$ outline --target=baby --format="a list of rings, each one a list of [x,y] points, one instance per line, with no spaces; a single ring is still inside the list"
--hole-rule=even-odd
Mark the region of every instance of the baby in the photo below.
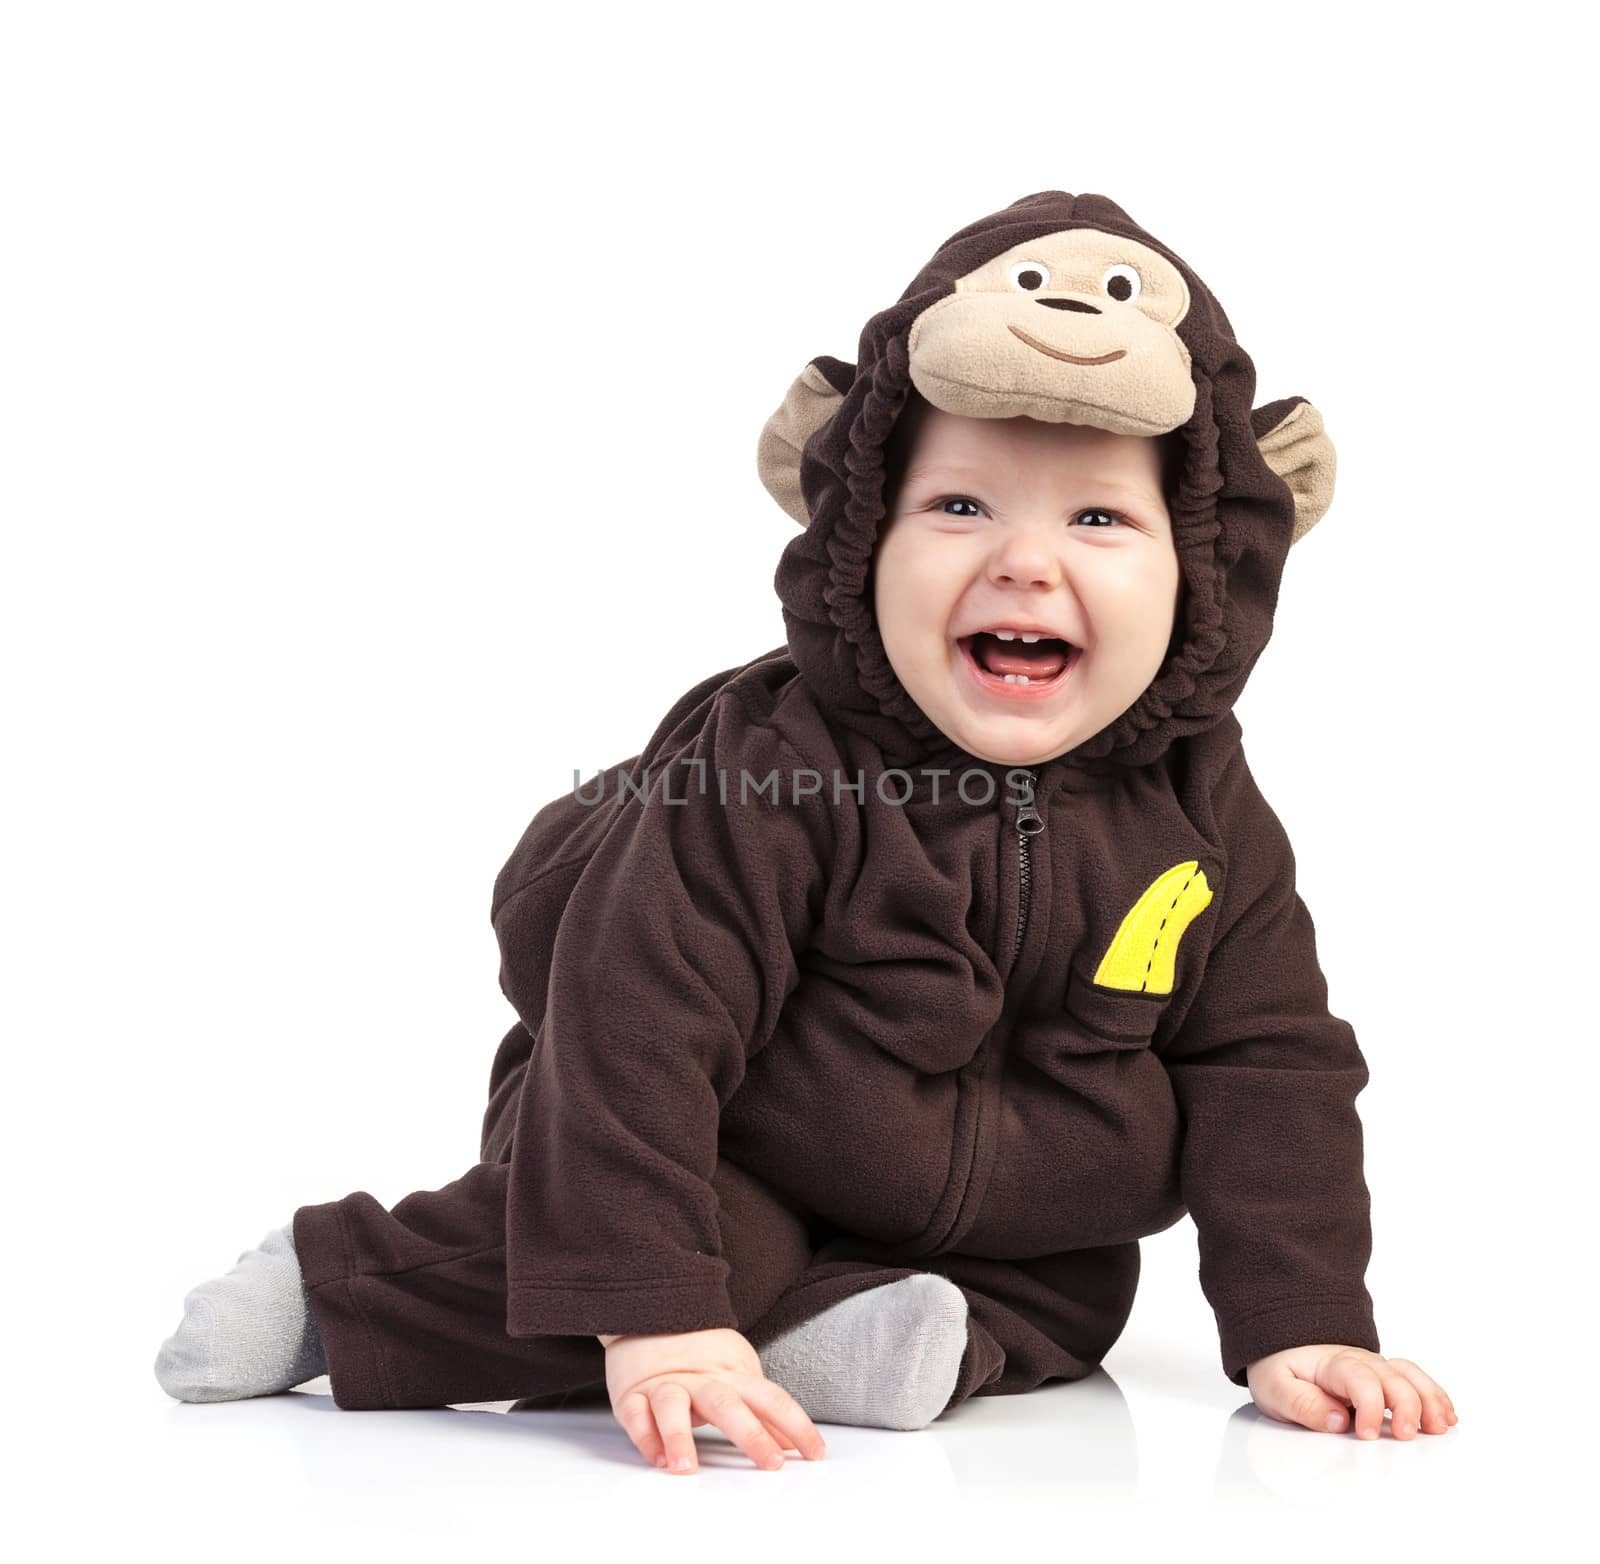
[[[1271,1416],[1315,1429],[1443,1433],[1456,1418],[1448,1395],[1410,1359],[1382,1357],[1364,1277],[1372,1243],[1356,1099],[1368,1073],[1350,1025],[1331,1014],[1287,835],[1251,779],[1232,707],[1268,638],[1285,556],[1331,501],[1334,453],[1313,406],[1299,396],[1253,408],[1254,368],[1194,271],[1104,197],[1045,190],[959,230],[861,335],[855,364],[825,356],[808,363],[762,432],[757,461],[765,487],[800,525],[776,571],[787,642],[684,693],[639,753],[540,809],[496,881],[491,911],[515,1022],[494,1056],[477,1164],[452,1183],[384,1208],[367,1192],[301,1208],[227,1274],[195,1289],[155,1368],[168,1394],[195,1402],[278,1393],[325,1372],[341,1409],[420,1407],[509,1398],[540,1408],[603,1394],[643,1458],[669,1471],[695,1470],[694,1426],[712,1423],[762,1468],[824,1453],[816,1422],[917,1429],[972,1395],[1010,1394],[1091,1374],[1126,1325],[1139,1276],[1139,1240],[1193,1214],[1225,1374]]]

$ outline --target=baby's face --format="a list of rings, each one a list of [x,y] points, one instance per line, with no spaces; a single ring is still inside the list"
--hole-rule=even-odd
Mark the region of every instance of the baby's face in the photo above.
[[[1060,755],[1105,727],[1138,700],[1165,660],[1181,597],[1182,577],[1163,489],[1158,440],[1021,417],[973,420],[927,406],[913,429],[904,474],[874,553],[873,604],[884,648],[901,683],[932,722],[971,754],[1003,764],[1031,765]],[[1034,644],[975,631],[1044,632]]]

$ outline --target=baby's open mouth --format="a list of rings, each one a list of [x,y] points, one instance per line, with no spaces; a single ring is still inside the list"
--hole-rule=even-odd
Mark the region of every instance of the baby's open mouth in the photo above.
[[[958,647],[984,680],[1022,688],[1045,688],[1059,683],[1075,660],[1078,649],[1062,638],[1044,635],[1027,642],[1019,636],[1003,638],[988,631],[979,631],[970,636],[958,638]]]

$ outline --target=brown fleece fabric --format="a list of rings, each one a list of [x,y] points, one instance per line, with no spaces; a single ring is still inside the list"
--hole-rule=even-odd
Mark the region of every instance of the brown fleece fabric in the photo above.
[[[777,565],[788,643],[704,680],[676,701],[641,752],[539,810],[497,880],[492,903],[504,991],[519,1016],[494,1057],[478,1165],[454,1183],[384,1209],[365,1192],[296,1212],[294,1231],[339,1406],[356,1408],[522,1397],[547,1406],[604,1378],[596,1334],[737,1326],[758,1345],[845,1296],[923,1270],[950,1276],[968,1295],[970,1339],[953,1402],[1090,1374],[1125,1326],[1138,1277],[1138,1240],[1193,1214],[1225,1375],[1243,1386],[1247,1362],[1289,1346],[1328,1341],[1380,1349],[1364,1275],[1372,1246],[1356,1097],[1368,1077],[1351,1025],[1331,1013],[1288,837],[1251,777],[1232,707],[1269,635],[1296,502],[1257,444],[1305,399],[1252,408],[1254,371],[1215,300],[1187,266],[1104,197],[1044,191],[950,237],[897,302],[865,324],[855,365],[823,357],[812,366],[842,398],[799,457],[807,524]],[[911,328],[995,256],[1082,228],[1165,256],[1189,295],[1175,330],[1194,390],[1172,523],[1188,590],[1176,648],[1135,706],[1068,754],[1026,769],[975,758],[934,728],[896,679],[875,627],[866,576],[883,510],[883,448],[912,381]]]

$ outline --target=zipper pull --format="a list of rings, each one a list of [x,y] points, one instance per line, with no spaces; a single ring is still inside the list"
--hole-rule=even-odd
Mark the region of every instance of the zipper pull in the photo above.
[[[1027,778],[1024,800],[1019,808],[1016,823],[1017,831],[1024,836],[1030,836],[1038,834],[1046,828],[1044,818],[1035,806],[1034,784],[1035,774],[1031,771],[1024,771]]]

